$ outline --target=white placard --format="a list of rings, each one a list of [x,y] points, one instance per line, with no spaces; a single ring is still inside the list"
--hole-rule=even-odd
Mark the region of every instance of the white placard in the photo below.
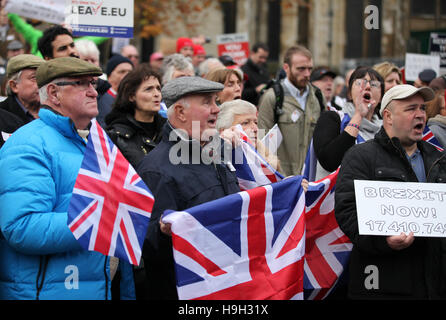
[[[10,13],[15,13],[26,18],[37,19],[48,22],[58,24],[63,24],[65,17],[65,0],[8,0],[5,7],[5,10]]]
[[[440,74],[440,56],[426,55],[420,54],[406,53],[405,62],[405,76],[406,80],[410,81],[414,81],[418,78],[418,74],[422,71],[426,69],[431,69],[435,71],[438,77]]]
[[[355,180],[354,182],[356,199],[359,235],[383,235],[388,236],[401,234],[402,231],[407,234],[413,232],[415,236],[422,237],[446,237],[446,184],[424,183],[413,183]]]

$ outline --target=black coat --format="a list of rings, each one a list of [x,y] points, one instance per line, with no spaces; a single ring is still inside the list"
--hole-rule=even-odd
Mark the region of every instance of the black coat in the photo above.
[[[251,59],[248,59],[246,63],[240,68],[244,73],[248,79],[244,82],[244,86],[242,94],[242,99],[248,101],[257,106],[259,100],[260,94],[256,92],[256,87],[262,84],[267,84],[270,80],[270,76],[267,69],[261,66],[254,64]]]
[[[335,199],[335,215],[341,229],[350,239],[354,246],[351,254],[349,270],[350,275],[349,286],[349,297],[359,299],[431,299],[446,298],[446,241],[442,238],[432,238],[416,237],[414,241],[408,248],[398,251],[392,250],[387,244],[385,236],[371,236],[359,235],[355,199],[354,180],[371,180],[413,182],[418,182],[416,175],[412,168],[398,139],[394,138],[390,139],[382,127],[373,140],[351,147],[343,158],[336,186]],[[428,143],[420,141],[417,148],[421,151],[425,167],[427,182],[434,183],[446,183],[446,154],[438,151]],[[365,282],[367,275],[365,268],[372,265],[377,267],[379,280],[379,289],[366,289]]]
[[[17,117],[21,119],[25,124],[32,121],[33,120],[31,115],[26,113],[25,112],[21,107],[16,100],[16,99],[15,95],[9,95],[4,101],[0,102],[0,108],[13,114]]]
[[[12,133],[24,124],[24,122],[13,114],[6,111],[2,109],[0,109],[0,147],[4,144],[5,140],[3,138],[3,134],[10,134]]]
[[[225,164],[205,164],[201,162],[196,164],[186,163],[175,164],[170,153],[173,148],[183,143],[190,146],[189,150],[197,146],[194,142],[181,140],[178,136],[175,141],[168,141],[172,129],[168,121],[163,129],[163,135],[162,140],[153,151],[145,157],[138,168],[138,172],[153,194],[155,199],[151,220],[143,250],[143,256],[150,288],[149,293],[150,299],[162,299],[173,300],[178,299],[176,289],[171,237],[167,236],[160,231],[159,220],[164,211],[168,209],[175,210],[182,210],[235,193],[240,191],[235,173],[229,170]],[[184,155],[186,160],[191,160],[190,154],[185,154],[174,152],[178,156]]]
[[[161,139],[161,131],[166,119],[157,114],[154,116],[154,121],[156,128],[154,136],[149,136],[131,114],[118,112],[114,109],[106,118],[107,128],[107,133],[112,140],[118,147],[126,159],[127,159],[135,169],[144,156],[154,149]]]

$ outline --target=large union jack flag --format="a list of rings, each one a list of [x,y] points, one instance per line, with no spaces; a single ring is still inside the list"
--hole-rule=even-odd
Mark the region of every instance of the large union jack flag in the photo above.
[[[340,229],[335,218],[334,211],[334,196],[335,186],[339,170],[318,181],[314,182],[310,182],[306,196],[306,243],[304,291],[305,295],[305,299],[313,300],[318,300],[326,298],[344,275],[344,271],[348,263],[351,250],[353,245],[349,239]]]
[[[257,187],[277,182],[282,180],[283,176],[277,171],[259,154],[251,141],[240,125],[238,125],[237,128],[240,134],[240,145],[233,150],[233,164],[235,168],[239,184],[241,190],[248,190]]]
[[[114,256],[124,259],[135,265],[139,264],[141,256],[141,250],[153,207],[154,199],[150,191],[133,168],[95,120],[93,120],[83,161],[74,188],[68,211],[68,225],[71,231],[82,247],[88,250],[101,252],[105,255]]]
[[[197,206],[181,212],[165,212],[163,222],[172,224],[172,237],[174,257],[176,264],[177,290],[180,299],[248,299],[303,299],[303,259],[305,248],[305,223],[304,219],[305,199],[301,184],[301,177],[293,177],[274,184],[256,188],[235,194]]]

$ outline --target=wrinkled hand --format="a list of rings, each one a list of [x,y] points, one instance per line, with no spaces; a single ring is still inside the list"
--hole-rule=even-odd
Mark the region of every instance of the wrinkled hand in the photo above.
[[[305,194],[308,191],[309,181],[305,179],[302,179],[301,185],[304,190]]]
[[[233,148],[238,147],[240,144],[240,133],[234,126],[230,128],[223,130],[220,134],[221,138],[225,140],[227,142],[231,144]]]
[[[387,237],[386,241],[390,248],[394,250],[402,250],[410,246],[413,242],[415,238],[413,232],[410,232],[408,236],[403,232],[399,235],[391,236]]]
[[[162,222],[162,217],[159,221],[160,227],[161,232],[162,232],[167,235],[170,236],[172,235],[171,229],[171,225],[170,223],[166,223],[166,224]]]

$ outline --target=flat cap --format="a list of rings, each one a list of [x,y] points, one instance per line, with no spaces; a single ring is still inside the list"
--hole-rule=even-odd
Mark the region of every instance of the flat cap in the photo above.
[[[166,83],[162,89],[162,97],[168,108],[177,101],[183,97],[187,95],[207,93],[218,92],[224,90],[224,85],[216,82],[207,80],[201,77],[194,76],[192,77],[182,77],[174,79]]]
[[[7,78],[9,78],[16,73],[24,69],[29,69],[38,68],[41,64],[45,62],[42,58],[35,56],[31,54],[21,54],[11,58],[8,62],[7,66],[6,75],[7,73]]]
[[[434,92],[430,87],[425,87],[417,88],[411,85],[405,84],[401,84],[403,85],[398,85],[393,87],[386,92],[383,97],[381,102],[380,113],[382,117],[384,109],[389,105],[392,100],[402,100],[411,97],[416,94],[420,94],[425,102],[432,100],[435,96]]]
[[[95,76],[99,76],[103,74],[102,70],[98,67],[86,61],[82,60],[78,58],[70,57],[62,57],[49,60],[41,64],[38,68],[36,72],[36,76],[38,87],[40,88],[46,84],[57,78],[66,77]]]
[[[16,40],[12,40],[7,46],[7,50],[19,50],[24,48],[23,44],[20,41]]]

